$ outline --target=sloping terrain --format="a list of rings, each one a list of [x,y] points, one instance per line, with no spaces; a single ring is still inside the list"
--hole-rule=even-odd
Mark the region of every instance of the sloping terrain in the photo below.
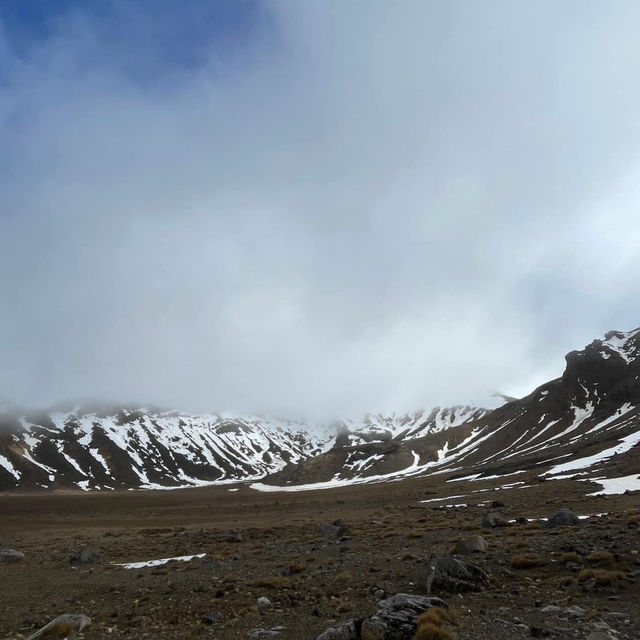
[[[252,480],[254,488],[265,491],[315,489],[436,474],[477,478],[533,470],[544,479],[571,476],[638,483],[637,446],[640,440],[640,330],[628,332],[611,332],[582,350],[568,353],[564,375],[543,385],[524,398],[510,401],[494,411],[462,406],[391,415],[369,414],[359,421],[347,420],[322,431],[301,423],[247,416],[195,415],[140,408],[112,409],[85,407],[30,414],[6,407],[0,413],[0,490],[19,488],[80,488],[85,489],[170,488]]]
[[[52,488],[113,489],[126,487],[155,488],[189,486],[212,482],[229,482],[259,477],[321,451],[322,439],[301,424],[250,417],[180,414],[151,409],[128,409],[108,410],[76,408],[70,411],[56,411],[31,415],[17,415],[13,410],[0,417],[0,489],[19,488]]]
[[[611,478],[611,464],[614,457],[617,468],[632,475],[638,472],[636,446],[640,441],[640,329],[629,332],[609,332],[603,340],[595,340],[582,351],[573,351],[566,356],[566,369],[562,376],[541,386],[524,398],[512,401],[491,412],[465,410],[460,414],[469,418],[445,429],[431,428],[414,429],[409,425],[407,431],[388,429],[392,436],[365,441],[348,433],[336,441],[334,447],[320,455],[284,469],[255,487],[262,489],[275,484],[286,488],[302,483],[308,488],[339,485],[349,481],[377,481],[436,473],[480,477],[503,475],[525,470],[536,470],[550,478],[569,473]]]

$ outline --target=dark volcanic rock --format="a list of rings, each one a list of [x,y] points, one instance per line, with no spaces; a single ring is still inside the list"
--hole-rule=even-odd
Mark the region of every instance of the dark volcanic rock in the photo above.
[[[361,622],[357,625],[356,621],[351,620],[339,624],[326,630],[315,639],[318,640],[360,640],[360,634]]]
[[[458,593],[470,591],[480,591],[484,589],[489,581],[487,574],[478,566],[452,558],[437,558],[432,567],[432,572],[427,580],[427,592],[430,593],[434,590],[440,590],[452,593]]]
[[[361,640],[410,640],[415,634],[417,622],[417,618],[431,607],[439,607],[448,608],[447,604],[439,598],[404,594],[399,594],[378,603],[378,609],[374,615],[363,621],[361,632]]]
[[[561,508],[550,517],[548,521],[548,526],[552,528],[560,526],[575,526],[580,522],[578,517],[568,508]]]
[[[482,520],[482,527],[489,529],[492,529],[496,527],[504,527],[508,526],[508,522],[501,514],[494,512],[489,513],[485,514]]]
[[[326,630],[315,639],[317,640],[411,640],[416,632],[417,618],[431,607],[439,607],[448,608],[447,604],[439,598],[405,594],[401,593],[379,602],[377,611],[371,616],[362,620],[353,620],[347,621]]]

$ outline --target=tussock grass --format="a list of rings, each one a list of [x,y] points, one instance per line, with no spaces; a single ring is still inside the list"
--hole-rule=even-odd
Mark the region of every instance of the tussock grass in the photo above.
[[[291,584],[291,580],[285,576],[271,576],[257,579],[251,583],[254,586],[274,589],[278,589],[282,588],[287,587]]]
[[[457,625],[459,621],[458,615],[453,611],[439,607],[432,607],[419,616],[417,623],[417,630],[415,636],[415,640],[455,640],[458,636],[453,632],[446,627],[452,625]]]
[[[606,568],[610,568],[614,566],[616,561],[612,553],[605,550],[598,550],[600,551],[595,551],[588,555],[586,559],[586,563],[591,567]]]
[[[524,569],[538,567],[544,565],[545,561],[536,553],[525,553],[514,555],[511,560],[511,567],[515,569]]]

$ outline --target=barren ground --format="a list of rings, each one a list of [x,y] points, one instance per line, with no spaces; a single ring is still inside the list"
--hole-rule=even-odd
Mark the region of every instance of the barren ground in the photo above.
[[[60,613],[87,613],[94,624],[82,634],[87,640],[107,638],[153,639],[246,638],[251,630],[286,626],[273,638],[310,640],[334,622],[371,613],[380,597],[400,593],[423,593],[431,557],[451,555],[456,539],[478,533],[489,542],[488,551],[460,558],[475,563],[489,573],[492,582],[486,592],[457,595],[435,592],[461,613],[457,636],[476,640],[538,637],[585,638],[598,631],[612,638],[640,638],[639,604],[640,600],[640,494],[590,498],[583,494],[598,487],[568,480],[537,483],[528,473],[513,477],[533,487],[475,492],[495,487],[489,482],[443,482],[442,477],[302,493],[259,493],[241,484],[236,492],[227,486],[175,491],[133,492],[0,494],[0,546],[23,551],[24,561],[0,566],[0,638],[24,638]],[[486,531],[479,524],[495,498],[507,505],[497,510],[509,519],[547,516],[560,507],[569,507],[579,515],[599,514],[572,528],[549,529],[537,521]],[[115,564],[204,553],[204,558],[139,569],[126,569]],[[88,545],[101,557],[95,563],[70,566],[69,557],[82,545]],[[316,534],[316,526],[341,518],[350,528],[344,537]],[[536,553],[542,566],[514,569],[511,559],[522,553]],[[255,601],[264,595],[273,606],[259,609]],[[585,610],[574,617],[565,610],[574,604]],[[220,619],[208,624],[203,617],[218,611]],[[437,497],[459,495],[466,497],[420,503]],[[436,508],[441,505],[467,503],[467,507]],[[560,607],[559,611],[544,610],[548,604]]]

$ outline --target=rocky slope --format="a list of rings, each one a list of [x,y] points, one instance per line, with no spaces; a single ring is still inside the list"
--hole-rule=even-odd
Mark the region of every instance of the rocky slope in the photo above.
[[[637,482],[637,445],[640,441],[640,329],[629,332],[611,332],[580,351],[569,352],[564,375],[541,386],[525,398],[513,400],[492,411],[469,407],[455,407],[388,415],[370,414],[360,421],[342,421],[323,434],[305,424],[246,416],[197,415],[166,412],[155,409],[109,409],[88,407],[29,414],[5,407],[0,413],[0,490],[19,488],[159,488],[262,479],[253,488],[268,490],[319,488],[437,474],[471,479],[534,470],[543,478],[597,476],[609,482]]]
[[[80,488],[84,489],[155,488],[190,486],[211,482],[226,482],[257,478],[322,451],[323,439],[306,427],[297,423],[244,416],[199,415],[179,414],[153,409],[101,409],[93,407],[77,407],[71,410],[21,415],[17,410],[9,410],[0,417],[0,490],[14,488]]]
[[[600,477],[613,482],[617,477],[632,484],[639,482],[637,460],[640,424],[640,329],[628,332],[609,331],[603,340],[595,340],[582,351],[573,351],[566,356],[566,369],[562,376],[541,386],[524,398],[512,401],[491,412],[461,410],[460,421],[445,429],[425,428],[390,429],[390,437],[370,438],[355,437],[348,432],[336,440],[334,447],[320,455],[284,469],[266,480],[266,484],[287,488],[301,483],[318,487],[339,485],[349,481],[377,481],[437,473],[461,477],[481,478],[493,475],[506,475],[526,470],[537,470],[545,477],[553,478],[567,475]],[[613,462],[619,476],[612,475]],[[373,434],[383,432],[378,427]]]

